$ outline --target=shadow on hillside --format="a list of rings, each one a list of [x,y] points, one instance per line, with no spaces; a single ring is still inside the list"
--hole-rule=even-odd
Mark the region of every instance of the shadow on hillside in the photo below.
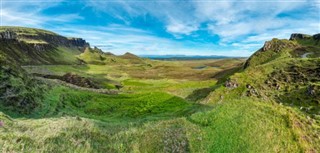
[[[194,91],[189,95],[185,98],[188,100],[197,102],[204,99],[212,92],[216,89],[220,87],[228,78],[234,74],[243,70],[243,65],[241,64],[237,66],[232,68],[220,71],[214,74],[212,78],[214,78],[218,80],[216,84],[216,85],[212,86],[214,87],[204,88],[198,89]]]
[[[221,85],[215,85],[215,86],[207,88],[204,88],[198,89],[194,91],[189,95],[186,98],[187,100],[197,102],[205,98],[212,92],[220,86]]]

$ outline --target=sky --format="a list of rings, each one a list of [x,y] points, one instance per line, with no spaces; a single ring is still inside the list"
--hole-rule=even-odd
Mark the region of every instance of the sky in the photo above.
[[[0,0],[1,6],[0,15],[1,19],[0,24],[3,26],[20,26],[38,28],[49,30],[64,36],[73,37],[81,37],[88,41],[92,46],[96,46],[107,52],[118,54],[129,52],[140,55],[202,55],[249,56],[263,46],[264,42],[274,38],[288,39],[291,33],[298,33],[313,34],[320,33],[320,0],[215,0],[122,0]]]

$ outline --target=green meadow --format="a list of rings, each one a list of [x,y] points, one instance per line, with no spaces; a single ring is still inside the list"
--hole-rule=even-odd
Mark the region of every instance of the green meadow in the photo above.
[[[85,44],[76,47],[69,44],[69,39],[44,30],[16,27],[1,27],[0,33],[11,29],[18,34],[18,40],[1,41],[0,52],[0,152],[21,152],[25,153],[42,152],[61,152],[65,153],[84,152],[104,152],[121,153],[125,152],[142,153],[167,152],[178,153],[186,152],[205,153],[209,152],[222,153],[231,153],[248,152],[252,153],[287,152],[297,152],[316,153],[320,151],[320,76],[319,41],[310,36],[300,40],[284,40],[274,39],[268,42],[248,59],[243,58],[175,60],[170,61],[145,59],[129,53],[119,56],[103,52],[97,48],[91,48]],[[68,45],[45,38],[57,37]],[[34,45],[45,45],[45,49],[34,49]],[[305,57],[306,53],[312,53]]]
[[[169,61],[157,61],[157,68],[144,68],[144,66],[134,64],[124,67],[116,65],[94,65],[72,66],[61,65],[37,66],[27,66],[23,67],[30,73],[39,73],[55,75],[61,75],[70,72],[99,81],[108,89],[117,90],[113,85],[120,84],[124,85],[117,95],[108,95],[65,87],[48,80],[46,92],[40,106],[28,115],[22,115],[4,109],[1,119],[5,124],[1,131],[1,139],[0,144],[2,152],[115,152],[304,152],[316,147],[319,141],[309,142],[302,138],[313,140],[309,135],[314,136],[318,133],[313,133],[318,126],[309,126],[301,113],[291,107],[280,105],[272,101],[266,102],[256,98],[237,97],[242,91],[237,92],[240,88],[232,90],[220,87],[219,79],[207,77],[199,74],[205,74],[209,71],[215,73],[228,68],[210,67],[198,70],[192,68],[198,65],[211,64],[217,61],[174,61],[172,65],[178,68],[179,76],[187,75],[187,78],[179,78],[168,71],[164,73],[164,68],[173,69],[168,65]],[[155,73],[141,77],[127,69],[132,69],[139,73],[145,71],[155,71]],[[189,71],[197,72],[189,77]],[[225,77],[229,77],[227,72]]]

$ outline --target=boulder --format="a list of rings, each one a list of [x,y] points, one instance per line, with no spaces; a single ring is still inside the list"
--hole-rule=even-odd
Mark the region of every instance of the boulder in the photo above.
[[[229,80],[228,79],[225,83],[225,87],[230,88],[237,88],[238,86],[238,84],[236,82]]]

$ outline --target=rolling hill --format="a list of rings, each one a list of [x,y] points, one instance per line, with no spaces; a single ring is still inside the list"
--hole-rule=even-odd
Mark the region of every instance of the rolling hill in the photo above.
[[[194,61],[153,61],[140,58],[130,53],[119,56],[103,52],[96,47],[92,48],[83,39],[66,38],[45,30],[17,27],[1,27],[0,36],[0,134],[0,151],[5,152],[307,152],[314,153],[320,151],[320,57],[319,35],[292,34],[291,39],[273,39],[265,43],[263,47],[244,62],[240,59],[234,59]],[[71,83],[77,80],[75,84],[62,83],[56,80],[33,75],[32,71],[47,73],[54,77],[67,78]],[[92,86],[109,90],[109,82],[117,82],[118,88],[115,95],[96,91],[101,89],[87,89]],[[33,65],[23,67],[20,65]]]

